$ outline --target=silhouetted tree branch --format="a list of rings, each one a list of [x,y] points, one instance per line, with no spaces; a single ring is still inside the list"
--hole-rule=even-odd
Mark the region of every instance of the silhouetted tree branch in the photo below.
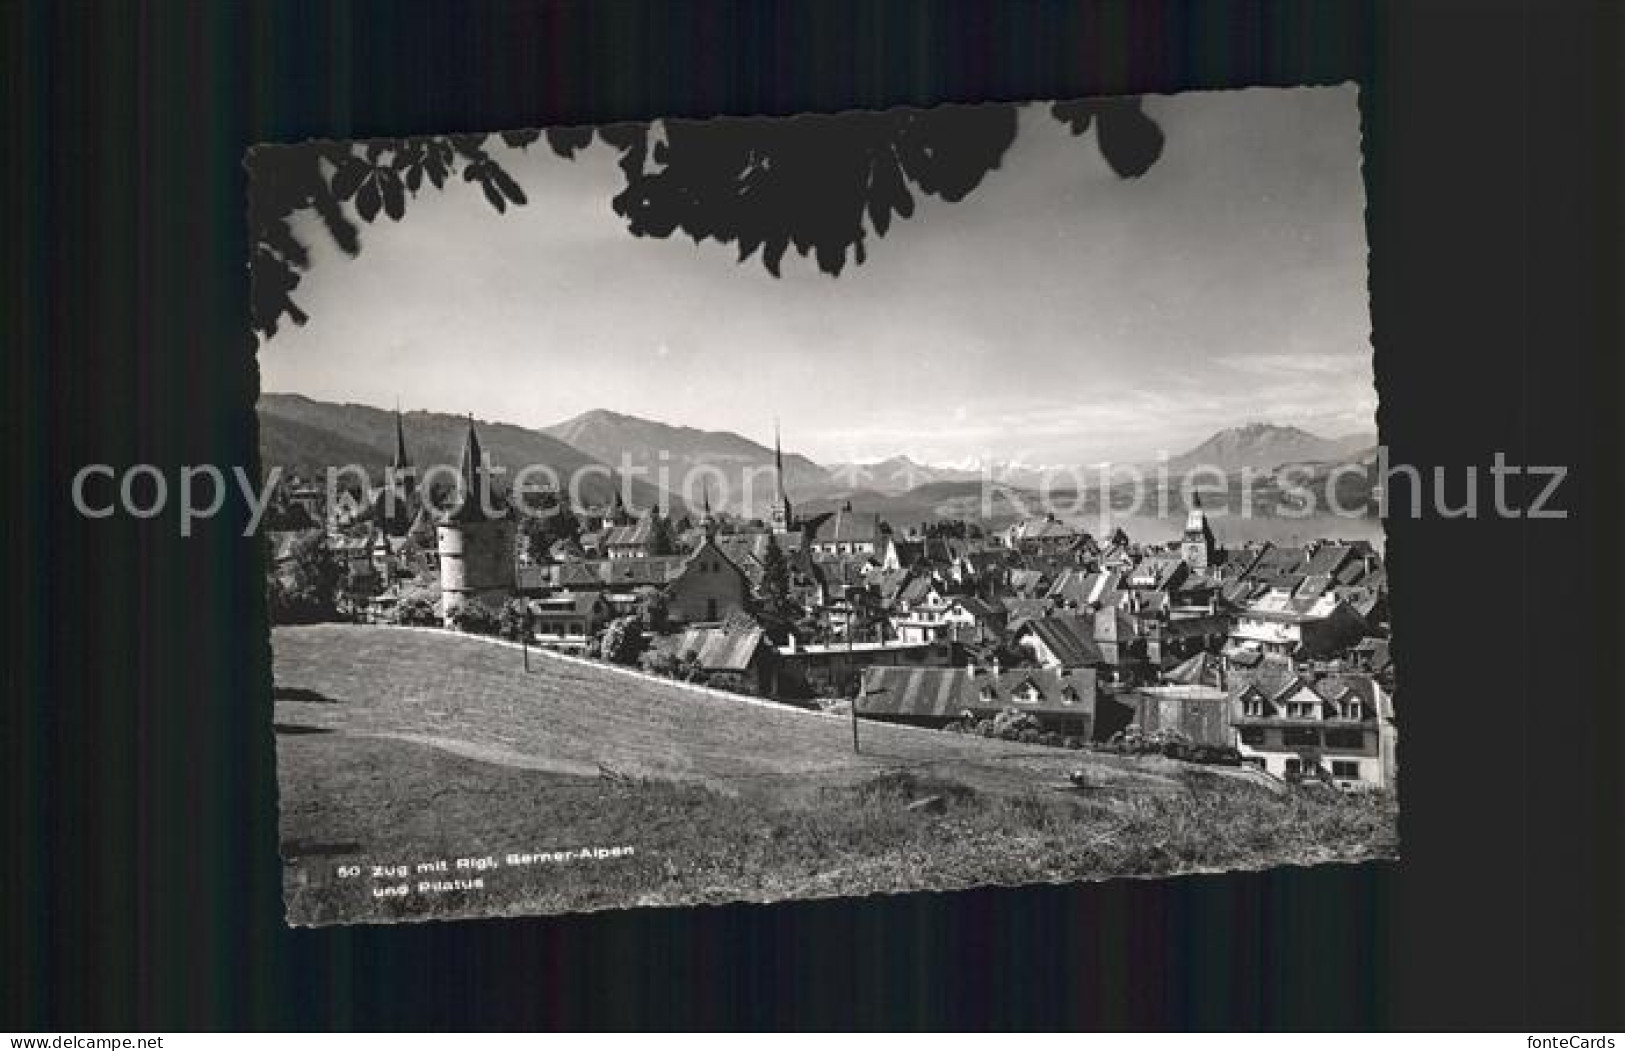
[[[974,191],[999,164],[1016,135],[1018,109],[1014,103],[775,118],[691,120],[500,133],[496,138],[508,148],[523,150],[542,139],[560,158],[573,159],[596,138],[615,152],[625,183],[611,203],[634,236],[668,238],[680,231],[694,240],[736,245],[739,262],[755,257],[775,277],[791,248],[833,277],[866,260],[868,234],[883,239],[896,221],[914,216],[917,194],[956,203]],[[294,235],[290,219],[305,208],[314,212],[339,249],[352,256],[360,251],[359,229],[344,205],[366,224],[383,215],[398,222],[425,184],[440,191],[457,175],[477,187],[498,213],[528,201],[522,187],[488,150],[492,135],[451,135],[401,140],[256,148],[251,154],[252,326],[261,339],[273,336],[284,318],[298,325],[307,317],[292,297],[310,263],[308,250]],[[1134,97],[1055,102],[1049,112],[1078,136],[1094,127],[1101,153],[1118,176],[1139,177],[1159,158],[1163,134]]]

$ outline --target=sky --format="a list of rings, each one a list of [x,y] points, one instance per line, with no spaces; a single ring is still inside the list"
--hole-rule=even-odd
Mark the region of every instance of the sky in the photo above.
[[[1022,108],[1017,139],[977,190],[956,204],[916,195],[916,215],[867,240],[868,261],[831,278],[791,250],[777,279],[755,259],[737,264],[735,245],[632,237],[609,203],[621,185],[613,154],[600,144],[568,161],[537,144],[524,153],[496,149],[529,201],[501,216],[461,179],[418,193],[402,221],[362,224],[360,255],[346,258],[309,216],[295,224],[313,259],[294,298],[311,317],[304,327],[285,326],[259,350],[263,388],[317,398],[456,413],[539,428],[599,408],[771,442],[774,417],[782,421],[785,447],[827,464],[906,455],[921,463],[1145,461],[1185,451],[1221,428],[1257,421],[1296,425],[1328,437],[1375,430],[1357,92],[1351,85],[1149,96],[1144,107],[1165,132],[1164,154],[1140,179],[1119,179],[1101,159],[1093,131],[1076,138],[1038,103]]]

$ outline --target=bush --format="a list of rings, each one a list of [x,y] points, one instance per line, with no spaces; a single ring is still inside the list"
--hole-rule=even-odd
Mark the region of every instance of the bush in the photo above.
[[[679,667],[679,661],[676,655],[669,650],[657,648],[645,651],[639,659],[639,665],[647,673],[676,678]]]
[[[638,603],[638,616],[641,628],[648,633],[660,633],[666,631],[670,624],[668,603],[664,593],[652,592],[643,596]]]
[[[1006,740],[1017,740],[1023,731],[1041,732],[1042,728],[1037,719],[1031,715],[1012,708],[1006,708],[993,718],[993,733]]]
[[[514,641],[520,641],[526,636],[530,621],[526,600],[522,598],[515,598],[507,601],[502,608],[499,618],[499,632],[502,637]]]
[[[442,622],[438,606],[434,600],[423,594],[404,596],[397,604],[393,614],[394,624],[405,626],[438,626]]]
[[[645,647],[645,639],[637,618],[629,616],[615,619],[606,627],[599,640],[602,659],[612,663],[629,666],[636,664]]]
[[[465,601],[451,615],[451,624],[456,630],[471,634],[488,635],[496,635],[500,627],[499,616],[482,603],[477,601]]]
[[[705,677],[704,684],[712,688],[748,696],[754,696],[756,692],[751,684],[742,674],[735,672],[717,672]]]

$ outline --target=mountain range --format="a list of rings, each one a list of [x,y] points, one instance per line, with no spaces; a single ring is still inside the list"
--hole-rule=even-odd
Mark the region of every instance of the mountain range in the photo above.
[[[1187,452],[1170,460],[1168,466],[1175,473],[1188,471],[1199,466],[1209,466],[1230,474],[1244,469],[1271,470],[1288,463],[1314,463],[1338,461],[1354,456],[1375,445],[1377,440],[1374,434],[1354,434],[1332,439],[1323,438],[1296,427],[1261,423],[1251,423],[1222,430]]]
[[[902,454],[884,460],[872,462],[852,462],[832,464],[825,469],[829,482],[838,486],[847,485],[854,491],[866,490],[888,495],[903,493],[921,486],[941,482],[962,482],[979,480],[981,475],[978,471],[950,467],[921,464]]]
[[[602,469],[583,484],[582,500],[596,504],[608,499],[624,461],[631,466],[630,502],[635,509],[650,506],[660,500],[662,472],[677,505],[698,505],[700,492],[680,492],[691,471],[706,467],[713,478],[709,493],[714,508],[765,516],[774,496],[773,449],[732,432],[701,430],[598,409],[538,430],[500,422],[478,422],[479,435],[492,460],[509,472],[528,464],[546,464],[564,478],[592,464]],[[878,462],[822,464],[789,451],[783,455],[786,489],[796,506],[812,511],[836,508],[845,502],[906,521],[932,516],[980,517],[982,472],[967,466],[924,465],[902,454]],[[267,393],[259,401],[263,462],[312,474],[330,465],[356,463],[375,471],[391,461],[394,448],[394,414],[366,405],[322,402],[299,395]],[[1376,438],[1366,433],[1327,439],[1293,426],[1252,423],[1219,431],[1189,451],[1167,461],[1176,476],[1201,464],[1230,475],[1247,468],[1266,473],[1290,465],[1310,465],[1321,476],[1333,465],[1370,459]],[[410,454],[417,465],[458,463],[468,419],[450,414],[414,411],[403,416]],[[992,515],[1000,518],[1017,514],[1041,478],[1038,468],[996,467]],[[754,507],[745,508],[740,500],[748,475]]]
[[[383,470],[393,459],[395,447],[395,417],[391,411],[360,404],[322,402],[296,394],[264,393],[258,403],[262,463],[267,467],[276,466],[314,476],[331,466],[355,464],[367,470],[377,482]],[[566,481],[580,469],[600,461],[542,432],[507,423],[475,421],[478,437],[491,462],[505,471],[501,478],[511,482],[515,471],[531,464],[545,464]],[[409,457],[421,472],[433,465],[458,466],[469,422],[466,416],[413,410],[402,415]],[[581,499],[588,503],[607,503],[619,483],[601,472],[581,474]],[[655,486],[633,477],[628,498],[633,507],[655,506],[662,494]]]
[[[659,485],[664,470],[668,488],[681,498],[685,478],[695,477],[688,501],[698,506],[704,494],[692,470],[709,467],[709,496],[715,508],[740,508],[748,475],[755,513],[764,514],[776,494],[773,470],[775,458],[774,450],[733,432],[700,430],[597,409],[541,429],[543,433],[619,470],[624,461],[631,466],[633,477],[649,479]],[[798,492],[821,491],[831,482],[828,470],[803,456],[787,452],[783,457],[786,488]]]

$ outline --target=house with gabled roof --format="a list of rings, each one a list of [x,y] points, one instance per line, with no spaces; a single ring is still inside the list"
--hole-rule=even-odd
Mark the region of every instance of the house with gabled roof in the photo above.
[[[681,660],[691,661],[709,677],[726,676],[736,677],[738,682],[761,696],[776,696],[777,653],[760,626],[727,625],[689,628],[662,644]]]
[[[1090,611],[1113,603],[1123,584],[1123,574],[1107,571],[1092,571],[1081,569],[1070,569],[1065,571],[1052,582],[1047,593],[1049,598],[1065,606],[1082,611]]]
[[[1093,614],[1094,640],[1103,658],[1103,669],[1108,669],[1114,680],[1120,682],[1144,681],[1150,671],[1146,654],[1146,643],[1138,622],[1123,605],[1101,608]]]
[[[807,528],[805,546],[812,555],[822,557],[847,556],[876,556],[886,538],[878,514],[858,514],[853,512],[849,501],[833,514],[821,518]]]
[[[1006,631],[1014,631],[1022,624],[1032,619],[1049,616],[1056,611],[1055,603],[1045,598],[1025,598],[1009,596],[1000,599],[1000,603],[1006,611]]]
[[[890,604],[890,619],[895,639],[905,642],[930,642],[946,636],[951,627],[945,617],[955,600],[931,575],[917,574],[912,576],[898,588]]]
[[[1170,592],[1178,588],[1190,574],[1192,568],[1183,559],[1169,555],[1143,557],[1125,576],[1126,586],[1137,591],[1151,591]]]
[[[1097,686],[1092,668],[1066,670],[1050,668],[1004,670],[970,665],[956,668],[874,667],[864,670],[856,706],[860,717],[937,728],[967,718],[990,718],[1010,708],[1032,716],[1047,730],[1087,738],[1093,735]]]
[[[708,537],[688,555],[664,583],[668,615],[675,621],[689,624],[718,622],[733,612],[748,611],[753,586],[750,576],[733,561],[712,537]]]
[[[1309,560],[1309,551],[1305,547],[1279,546],[1266,541],[1255,549],[1255,554],[1242,577],[1249,582],[1268,585],[1273,588],[1295,589],[1306,574],[1306,566]]]
[[[564,647],[584,647],[594,633],[614,615],[614,609],[601,592],[587,591],[560,591],[527,600],[533,635],[538,642]]]
[[[1252,674],[1232,673],[1229,694],[1237,747],[1246,763],[1287,780],[1316,779],[1347,787],[1391,787],[1395,780],[1397,742],[1391,696],[1371,675],[1342,673],[1316,677],[1268,662]]]
[[[1097,733],[1110,734],[1134,724],[1144,733],[1177,733],[1195,745],[1227,749],[1234,746],[1234,732],[1231,727],[1229,697],[1224,689],[1203,683],[1165,683],[1154,685],[1145,685],[1114,693],[1102,701],[1097,712]]]
[[[1011,640],[1013,644],[1030,653],[1037,664],[1043,667],[1071,668],[1098,667],[1107,662],[1094,638],[1094,617],[1063,614],[1027,620],[1012,632]]]
[[[1227,652],[1250,650],[1261,654],[1309,658],[1328,656],[1356,642],[1367,633],[1364,619],[1334,593],[1312,591],[1300,597],[1295,588],[1274,587],[1241,608],[1230,631]]]
[[[978,641],[995,641],[1003,637],[1007,617],[1004,609],[976,596],[962,595],[952,597],[942,615],[942,620],[954,633],[954,638],[960,641],[974,639]]]
[[[1026,518],[1013,524],[999,535],[999,539],[1005,546],[1026,554],[1055,554],[1077,550],[1090,551],[1089,547],[1079,548],[1080,542],[1089,538],[1089,533],[1050,514],[1039,517]]]
[[[660,534],[663,523],[657,520],[658,511],[651,510],[632,525],[610,527],[605,531],[599,542],[603,554],[610,559],[639,558],[670,554],[669,546],[665,551],[658,550],[662,542]]]

